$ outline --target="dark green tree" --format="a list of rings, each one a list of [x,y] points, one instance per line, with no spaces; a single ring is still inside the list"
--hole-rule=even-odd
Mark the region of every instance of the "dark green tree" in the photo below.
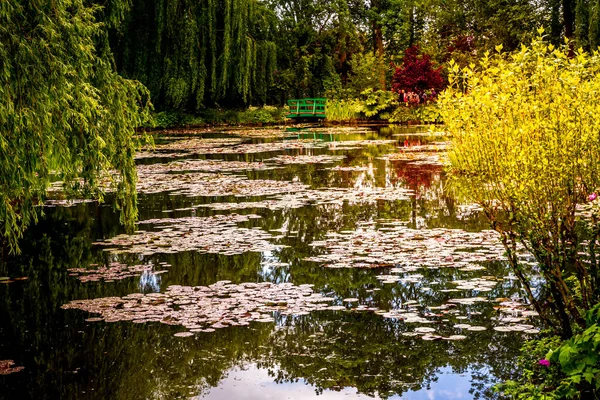
[[[577,43],[577,46],[581,47],[585,49],[589,49],[589,17],[590,19],[589,10],[589,0],[577,0],[575,10],[575,35]]]
[[[600,45],[600,1],[596,0],[590,0],[590,7],[589,11],[590,15],[588,37],[590,49],[597,49]]]
[[[260,2],[253,0],[205,0],[199,1],[133,0],[131,8],[122,24],[111,31],[111,44],[116,56],[118,70],[125,76],[139,80],[147,86],[152,94],[153,102],[158,109],[197,110],[204,106],[233,106],[265,103],[275,67],[276,48],[273,41],[276,19],[274,14]]]

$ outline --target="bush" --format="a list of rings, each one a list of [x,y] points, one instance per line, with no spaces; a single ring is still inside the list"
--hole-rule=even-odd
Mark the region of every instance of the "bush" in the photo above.
[[[420,54],[419,47],[413,46],[406,50],[402,66],[396,68],[392,81],[392,88],[397,93],[401,93],[402,91],[415,93],[420,96],[424,93],[433,90],[440,91],[447,85],[441,73],[441,67],[434,69],[430,56],[426,54]]]
[[[410,106],[403,104],[396,108],[390,116],[389,121],[391,123],[403,123],[414,122],[426,124],[437,124],[442,123],[440,109],[437,103],[431,103],[429,104],[424,104],[416,106]]]
[[[360,111],[362,107],[360,100],[356,99],[351,99],[347,100],[328,100],[326,107],[326,119],[329,121],[351,121],[360,119],[361,117]]]
[[[349,121],[361,119],[374,119],[386,120],[390,118],[392,112],[398,105],[397,97],[393,92],[380,90],[367,89],[362,92],[358,98],[342,100],[331,100],[327,102],[326,112],[326,116],[329,121]]]
[[[516,399],[560,399],[564,398],[577,399],[598,398],[600,387],[600,303],[586,313],[586,330],[570,339],[561,343],[559,338],[555,336],[527,342],[522,349],[518,364],[521,374],[520,380],[515,381],[508,381],[497,386],[497,390]]]
[[[600,56],[578,53],[571,59],[567,47],[555,48],[540,38],[513,54],[484,55],[478,67],[472,66],[461,69],[454,64],[449,79],[451,87],[440,97],[442,116],[452,137],[452,145],[449,154],[452,178],[459,187],[465,187],[465,196],[482,206],[494,229],[499,232],[513,270],[521,282],[531,302],[545,323],[552,327],[566,339],[572,336],[574,327],[585,328],[585,321],[581,314],[600,301],[600,276],[595,254],[595,243],[599,236],[598,223],[593,224],[586,237],[576,216],[577,209],[588,202],[588,197],[600,184]],[[543,287],[533,290],[532,276],[518,260],[517,247],[520,243],[534,255],[543,278]],[[576,291],[567,282],[569,277],[575,277]]]
[[[521,354],[517,361],[517,369],[520,376],[517,380],[510,380],[495,386],[494,390],[512,398],[520,400],[541,399],[549,400],[553,398],[550,393],[556,388],[561,378],[562,373],[558,364],[550,362],[543,362],[548,352],[560,346],[562,340],[557,336],[551,336],[537,340],[531,340],[525,343],[521,349]]]
[[[149,126],[156,128],[163,129],[186,125],[186,115],[181,113],[175,112],[167,112],[163,111],[153,115],[152,122]]]
[[[188,126],[195,126],[219,124],[237,125],[242,124],[250,125],[263,124],[274,124],[283,122],[286,109],[272,106],[265,106],[263,107],[250,107],[244,110],[233,110],[205,109],[197,115],[188,114],[177,112],[159,112],[153,116],[153,123],[149,126],[156,128],[163,129]]]
[[[390,91],[379,90],[375,91],[372,89],[366,89],[361,94],[361,106],[360,113],[367,118],[381,117],[385,113],[389,112],[399,105],[396,94]],[[380,118],[384,120],[388,118]]]

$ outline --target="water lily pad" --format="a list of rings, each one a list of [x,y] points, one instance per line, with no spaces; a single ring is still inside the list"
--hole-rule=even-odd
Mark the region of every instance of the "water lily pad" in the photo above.
[[[236,224],[246,222],[259,216],[253,214],[243,215],[231,214],[229,215],[217,215],[210,217],[193,217],[170,219],[165,218],[141,221],[140,224],[151,226],[154,231],[140,231],[131,235],[120,235],[96,244],[106,246],[111,246],[111,252],[134,253],[149,255],[159,253],[174,253],[188,251],[195,251],[203,253],[232,255],[248,252],[259,252],[275,250],[285,246],[275,244],[269,241],[274,236],[260,229],[239,228]]]
[[[174,334],[175,337],[188,337],[193,336],[193,333],[191,332],[179,332]]]
[[[483,331],[487,330],[487,328],[483,326],[472,326],[468,328],[467,329],[467,330],[472,331]]]
[[[422,333],[431,333],[437,331],[433,328],[427,327],[418,327],[414,329],[415,332]]]
[[[99,266],[95,265],[91,268],[72,268],[66,269],[71,273],[68,275],[77,277],[82,282],[112,281],[125,279],[131,277],[137,277],[146,272],[151,274],[155,274],[153,270],[153,265],[149,264],[143,265],[129,265],[117,262],[112,262],[105,266]],[[157,274],[165,271],[156,271]]]
[[[0,360],[0,375],[8,375],[14,373],[20,372],[25,368],[21,366],[14,366],[15,364],[13,360]]]
[[[471,325],[467,324],[458,324],[454,325],[454,328],[461,329],[466,329],[471,328]]]
[[[444,339],[451,340],[463,340],[467,338],[467,336],[461,335],[452,335]]]

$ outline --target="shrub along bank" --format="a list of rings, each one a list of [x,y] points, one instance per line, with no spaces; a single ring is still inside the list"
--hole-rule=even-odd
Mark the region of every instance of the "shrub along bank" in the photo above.
[[[541,322],[554,337],[543,337],[525,345],[517,378],[499,387],[507,394],[518,399],[598,398],[600,386],[600,329],[600,264],[596,253],[600,231],[600,205],[597,194],[600,183],[600,84],[600,55],[577,52],[573,56],[568,46],[556,48],[540,38],[513,54],[486,54],[477,66],[463,67],[453,66],[449,79],[450,87],[440,98],[443,119],[453,140],[449,155],[452,181],[457,189],[465,188],[465,196],[482,207],[492,226],[500,235],[514,273],[521,283],[524,296],[538,313]],[[536,259],[536,266],[523,263],[517,256],[517,245],[524,245]]]

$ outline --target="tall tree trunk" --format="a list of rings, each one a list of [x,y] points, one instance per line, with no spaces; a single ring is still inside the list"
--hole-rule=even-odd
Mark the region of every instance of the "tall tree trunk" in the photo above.
[[[562,0],[563,21],[565,28],[565,38],[572,39],[574,35],[574,25],[575,21],[574,2],[573,0]]]
[[[561,44],[561,35],[562,27],[560,21],[560,0],[549,0],[551,13],[550,18],[550,40],[552,44],[557,45]]]
[[[588,37],[589,31],[590,5],[590,0],[577,0],[575,8],[575,35],[578,47],[582,47],[586,50],[589,50],[589,41]]]
[[[575,4],[574,0],[562,0],[563,21],[565,28],[565,36],[569,41],[569,56],[574,56],[574,41],[573,43],[574,36],[575,14],[574,8]]]
[[[377,58],[378,64],[379,73],[380,89],[386,91],[386,80],[384,64],[385,64],[384,54],[383,37],[381,27],[378,23],[375,29],[375,49],[376,47],[375,53]]]
[[[376,56],[378,64],[379,73],[380,89],[382,90],[386,90],[386,81],[384,65],[384,51],[383,36],[381,24],[378,16],[381,11],[381,4],[380,0],[372,0],[372,23],[374,52]]]

